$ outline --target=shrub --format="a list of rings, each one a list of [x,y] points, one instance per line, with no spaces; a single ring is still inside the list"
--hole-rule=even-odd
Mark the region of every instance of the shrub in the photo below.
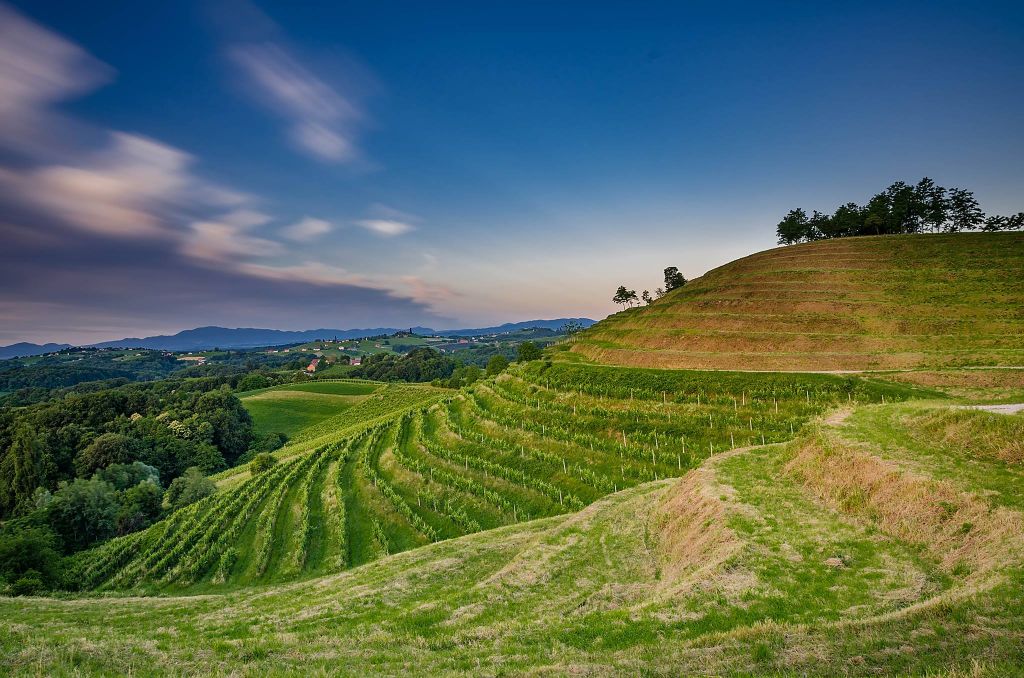
[[[489,359],[486,368],[486,372],[487,376],[494,376],[504,371],[509,366],[509,362],[503,355],[497,354]]]
[[[13,582],[10,588],[11,595],[18,596],[25,596],[34,595],[46,589],[46,587],[39,573],[33,570],[30,570]]]
[[[517,360],[520,362],[527,362],[540,359],[542,355],[541,349],[533,342],[525,342],[519,345],[517,355]]]
[[[265,472],[270,469],[276,464],[277,460],[274,456],[266,452],[262,452],[254,456],[254,457],[250,463],[250,470],[253,475]]]
[[[173,481],[165,494],[165,503],[172,511],[191,504],[215,493],[216,489],[215,483],[204,475],[199,468],[191,467],[181,476]]]

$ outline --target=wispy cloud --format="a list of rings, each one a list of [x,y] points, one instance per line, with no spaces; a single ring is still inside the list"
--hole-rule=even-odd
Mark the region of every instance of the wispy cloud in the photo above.
[[[333,229],[331,223],[325,220],[311,217],[306,217],[301,220],[282,229],[281,234],[283,238],[299,242],[303,242],[311,240],[330,232]]]
[[[373,219],[355,221],[355,224],[372,232],[385,237],[392,237],[404,234],[414,229],[412,225],[404,222],[393,220]]]
[[[274,218],[264,212],[259,198],[209,180],[196,170],[199,160],[190,153],[145,136],[90,125],[56,110],[57,103],[85,94],[111,78],[113,72],[78,47],[0,3],[0,233],[6,245],[0,249],[0,309],[14,320],[0,329],[7,338],[32,334],[56,314],[67,328],[88,326],[93,318],[103,318],[104,327],[135,323],[141,317],[162,323],[219,322],[245,323],[268,317],[302,325],[340,312],[349,322],[407,324],[433,317],[426,303],[414,300],[415,286],[397,277],[365,277],[324,261],[295,262],[284,242],[312,240],[329,232],[331,223],[311,216],[271,233]],[[281,51],[273,48],[243,50],[268,95],[272,94],[297,131],[324,157],[343,159],[340,146],[352,147],[350,128],[360,117],[358,110]],[[407,222],[373,211],[371,220],[401,223],[366,227],[388,235],[409,230]],[[330,134],[342,140],[332,147]]]
[[[382,204],[376,203],[369,207],[370,218],[354,221],[356,225],[378,235],[386,237],[393,237],[405,234],[415,229],[415,222],[419,220],[413,215],[403,212]]]
[[[350,162],[358,158],[357,135],[365,115],[359,103],[362,95],[357,85],[350,83],[343,89],[337,84],[331,85],[304,64],[279,40],[266,40],[259,42],[232,45],[227,51],[230,61],[243,77],[255,99],[284,119],[288,123],[287,136],[297,149],[319,160],[338,163]]]

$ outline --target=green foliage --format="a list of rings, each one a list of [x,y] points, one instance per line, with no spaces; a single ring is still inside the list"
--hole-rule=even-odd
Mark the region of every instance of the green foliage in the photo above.
[[[119,433],[106,433],[100,435],[75,457],[75,467],[80,477],[88,477],[100,469],[113,465],[124,465],[139,457],[140,447],[137,439]]]
[[[517,361],[522,363],[537,360],[542,357],[542,351],[534,342],[524,342],[519,345],[517,353]]]
[[[52,500],[46,508],[51,525],[62,539],[65,549],[69,552],[77,551],[114,536],[117,531],[117,521],[120,505],[116,490],[111,484],[99,479],[88,479],[77,478],[70,483],[64,482],[53,495]]]
[[[109,483],[117,490],[126,490],[142,482],[148,482],[159,487],[160,483],[159,471],[155,468],[140,462],[136,461],[129,464],[113,464],[97,472],[93,477]]]
[[[163,497],[164,492],[157,482],[151,479],[145,479],[121,492],[120,501],[120,507],[117,514],[117,532],[120,536],[144,529],[160,517],[162,511]]]
[[[459,364],[455,359],[442,355],[433,349],[424,347],[416,349],[402,356],[392,353],[379,353],[365,357],[361,366],[351,372],[351,376],[380,381],[429,382],[438,379],[449,378]]]
[[[900,181],[895,182],[884,191],[872,197],[863,208],[852,202],[840,206],[832,216],[815,211],[809,219],[803,209],[792,209],[778,224],[776,229],[779,245],[849,236],[940,232],[948,233],[981,229],[987,231],[1024,229],[1024,212],[1009,217],[995,216],[986,218],[972,192],[957,188],[945,189],[926,177],[913,186]]]
[[[262,473],[271,469],[277,462],[276,458],[272,454],[265,452],[261,452],[253,457],[252,461],[249,463],[250,471],[254,474]]]
[[[678,267],[671,266],[664,269],[664,290],[666,293],[683,286],[687,281],[683,274],[679,272]]]
[[[61,555],[57,537],[49,527],[20,523],[6,526],[0,533],[0,579],[13,582],[23,577],[40,579],[40,587],[53,584],[59,577],[61,566]]]
[[[202,470],[196,467],[190,467],[181,476],[172,481],[165,494],[165,503],[174,511],[212,495],[216,492],[216,484],[203,474]]]
[[[507,358],[502,355],[493,355],[488,361],[486,368],[486,375],[489,377],[495,376],[503,372],[510,364]]]
[[[271,381],[267,376],[257,373],[253,373],[247,375],[238,381],[236,388],[237,391],[248,391],[266,388],[272,385]]]

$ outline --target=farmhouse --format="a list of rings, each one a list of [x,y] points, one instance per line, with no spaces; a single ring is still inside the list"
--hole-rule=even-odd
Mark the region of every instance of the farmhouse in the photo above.
[[[359,356],[358,356],[351,358],[350,365],[356,366],[361,365],[361,357]]]
[[[315,372],[318,366],[320,359],[321,358],[317,357],[312,359],[310,363],[306,369],[307,372],[311,373]]]

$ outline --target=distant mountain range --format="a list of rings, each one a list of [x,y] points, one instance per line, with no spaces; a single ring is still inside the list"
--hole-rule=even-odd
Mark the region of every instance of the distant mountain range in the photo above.
[[[38,344],[26,342],[21,342],[0,347],[0,360],[21,357],[25,357],[58,351],[71,346],[70,344],[60,344],[56,343]]]
[[[410,330],[421,335],[456,336],[476,336],[490,334],[498,334],[531,328],[558,329],[571,322],[577,323],[584,327],[592,326],[596,321],[588,318],[561,318],[545,320],[533,320],[480,328],[467,328],[440,330],[424,327],[403,328],[321,329],[298,331],[288,331],[254,328],[227,328],[210,326],[181,331],[173,335],[161,335],[142,338],[132,338],[96,343],[89,346],[100,348],[143,348],[174,351],[194,351],[218,348],[248,348],[301,343],[328,338],[351,339],[381,335],[390,335],[396,332]],[[37,355],[60,350],[72,346],[68,344],[47,343],[42,345],[23,342],[0,348],[0,359]]]

